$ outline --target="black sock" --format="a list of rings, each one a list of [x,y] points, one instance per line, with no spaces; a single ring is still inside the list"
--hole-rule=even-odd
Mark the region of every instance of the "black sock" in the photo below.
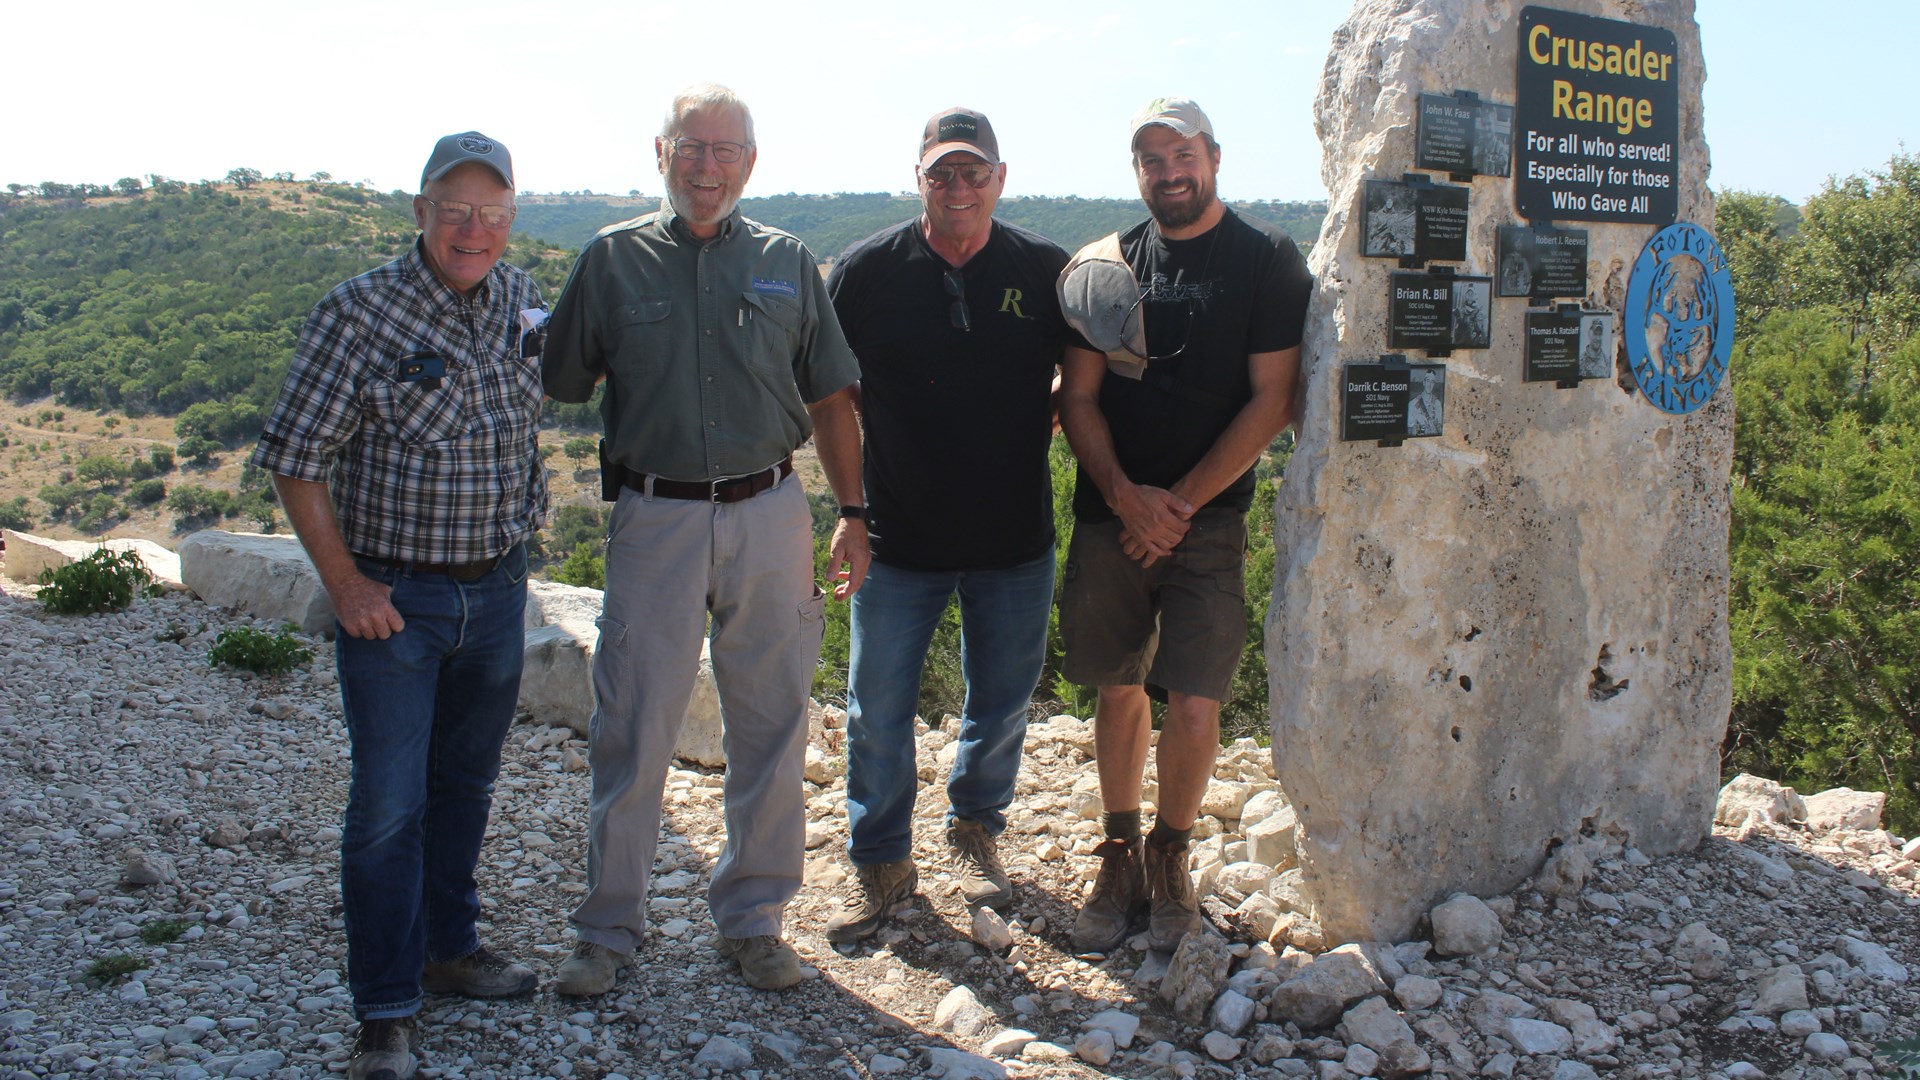
[[[1192,828],[1182,829],[1174,829],[1162,819],[1157,819],[1147,838],[1147,843],[1160,849],[1180,850],[1186,848],[1191,838]]]
[[[1106,837],[1111,839],[1130,840],[1140,836],[1140,811],[1136,809],[1131,811],[1105,812],[1103,816]]]

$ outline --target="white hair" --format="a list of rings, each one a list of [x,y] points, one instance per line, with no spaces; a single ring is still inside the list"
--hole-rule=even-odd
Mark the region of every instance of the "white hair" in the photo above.
[[[685,87],[675,95],[663,122],[661,136],[670,140],[680,132],[685,118],[689,113],[714,109],[736,110],[742,121],[748,144],[754,143],[754,126],[751,112],[745,102],[730,88],[714,83],[699,83]]]

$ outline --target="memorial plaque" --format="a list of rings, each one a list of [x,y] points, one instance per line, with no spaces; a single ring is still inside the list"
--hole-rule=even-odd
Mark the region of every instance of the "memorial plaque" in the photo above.
[[[1441,363],[1416,364],[1408,366],[1409,384],[1406,426],[1407,438],[1436,437],[1442,434],[1443,426],[1446,377],[1446,365]]]
[[[1580,377],[1580,342],[1583,325],[1580,309],[1569,306],[1549,311],[1529,311],[1526,316],[1526,332],[1524,381],[1577,382]]]
[[[1406,366],[1381,363],[1350,363],[1342,366],[1342,440],[1399,440],[1407,437],[1410,372]]]
[[[1487,349],[1491,345],[1492,281],[1491,277],[1456,277],[1452,279],[1451,349]]]
[[[1516,208],[1529,219],[1668,224],[1676,219],[1678,200],[1679,63],[1676,36],[1669,30],[1529,5],[1521,10],[1516,80],[1514,189]]]
[[[1449,275],[1409,272],[1390,274],[1389,347],[1395,349],[1420,350],[1448,350],[1452,343],[1453,293],[1454,278]]]
[[[1469,189],[1463,186],[1440,185],[1402,180],[1368,180],[1364,187],[1363,256],[1444,261],[1465,261]]]
[[[1473,174],[1507,176],[1511,172],[1513,107],[1482,101],[1473,96],[1422,94],[1419,100],[1419,124],[1416,142],[1415,168],[1445,171],[1459,178]]]
[[[1581,378],[1608,378],[1614,374],[1616,350],[1614,334],[1614,317],[1612,312],[1601,310],[1582,310],[1581,315],[1581,329],[1579,341],[1579,373]]]
[[[1560,229],[1543,226],[1502,226],[1497,235],[1498,295],[1502,297],[1581,297],[1586,295],[1589,234],[1586,229]]]

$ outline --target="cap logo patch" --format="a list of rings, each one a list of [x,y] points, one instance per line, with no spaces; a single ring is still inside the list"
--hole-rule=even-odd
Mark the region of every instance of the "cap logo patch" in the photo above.
[[[462,149],[471,153],[484,155],[492,153],[496,147],[491,141],[481,137],[469,135],[460,138],[459,145]]]
[[[941,141],[958,139],[966,141],[977,141],[979,137],[978,123],[971,117],[956,115],[950,115],[941,119],[938,126],[938,136]]]

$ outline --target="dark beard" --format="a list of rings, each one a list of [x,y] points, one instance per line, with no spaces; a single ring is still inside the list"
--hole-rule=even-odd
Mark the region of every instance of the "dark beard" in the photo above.
[[[1179,229],[1196,224],[1213,203],[1214,199],[1211,189],[1207,190],[1205,199],[1192,199],[1187,205],[1170,208],[1162,205],[1159,199],[1160,189],[1156,188],[1152,197],[1146,201],[1151,215],[1163,230]],[[1198,183],[1188,182],[1198,193],[1199,189]]]

